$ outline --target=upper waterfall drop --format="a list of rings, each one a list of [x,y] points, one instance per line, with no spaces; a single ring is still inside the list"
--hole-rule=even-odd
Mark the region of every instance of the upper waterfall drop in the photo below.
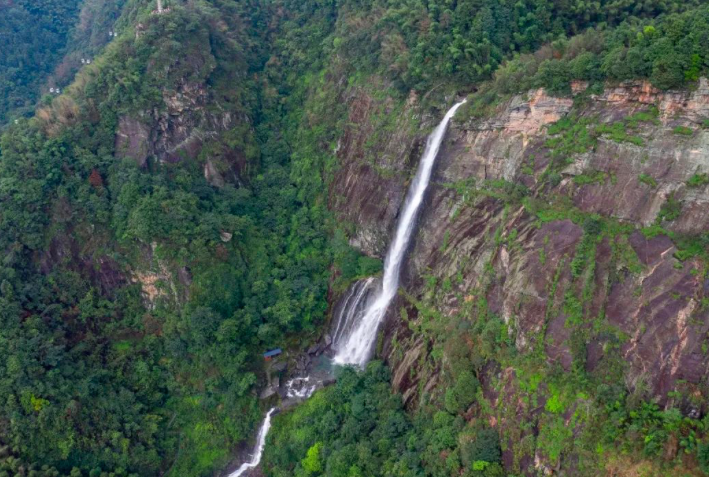
[[[348,334],[336,339],[333,345],[336,350],[335,362],[339,364],[351,364],[363,367],[370,358],[377,331],[389,304],[397,293],[401,266],[415,226],[417,213],[423,201],[424,195],[430,181],[432,170],[448,125],[458,108],[467,101],[464,99],[449,110],[434,131],[428,137],[426,147],[413,182],[408,191],[402,214],[399,220],[394,238],[386,256],[383,276],[378,290],[368,293],[359,293],[358,296],[369,301],[361,313],[356,313],[354,308],[362,308],[357,300],[352,301],[343,306],[336,323],[339,330],[349,330]],[[364,287],[368,287],[372,283],[370,278]],[[345,323],[340,322],[344,319]]]

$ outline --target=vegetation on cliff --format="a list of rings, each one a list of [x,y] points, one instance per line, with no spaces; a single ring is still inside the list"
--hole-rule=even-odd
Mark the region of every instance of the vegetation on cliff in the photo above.
[[[335,150],[349,119],[344,94],[376,77],[398,106],[407,94],[475,87],[494,77],[478,97],[542,86],[558,94],[568,93],[571,79],[595,83],[645,77],[661,88],[691,85],[707,70],[707,9],[685,1],[616,2],[474,1],[412,3],[399,1],[205,0],[171,2],[169,14],[152,14],[152,1],[126,0],[117,21],[121,32],[59,97],[43,101],[34,118],[10,123],[0,143],[0,475],[74,476],[208,475],[227,463],[235,446],[248,440],[261,413],[254,392],[262,375],[260,352],[270,346],[297,347],[317,336],[326,318],[328,286],[338,289],[358,277],[376,273],[379,263],[349,248],[350,224],[339,224],[328,209],[328,186],[338,166]],[[503,476],[501,454],[511,437],[527,443],[527,434],[500,437],[487,420],[467,415],[470,406],[485,406],[480,385],[487,362],[515,366],[531,401],[544,393],[547,421],[536,440],[551,457],[563,453],[572,439],[566,419],[585,419],[584,410],[600,416],[589,428],[602,446],[622,446],[654,456],[669,436],[681,436],[683,449],[709,467],[703,424],[631,399],[610,374],[599,383],[579,371],[570,379],[514,352],[508,325],[488,311],[482,295],[466,305],[477,320],[446,321],[437,311],[435,300],[415,304],[429,320],[414,332],[433,339],[439,357],[446,356],[443,391],[414,414],[405,413],[400,397],[389,392],[389,372],[378,362],[361,374],[345,369],[338,382],[293,412],[278,417],[267,451],[265,472],[273,476],[302,475]],[[0,122],[23,115],[36,104],[40,84],[64,54],[79,2],[0,2],[0,33],[19,46],[0,51]],[[586,283],[600,239],[620,237],[617,252],[623,257],[626,231],[618,223],[533,201],[523,185],[499,183],[480,188],[479,194],[525,206],[541,220],[562,215],[583,227],[584,239],[569,265],[579,283]],[[553,184],[568,154],[587,147],[601,135],[632,142],[626,122],[604,129],[568,120],[550,128],[550,147],[558,152],[547,178]],[[142,160],[134,149],[118,150],[116,138],[126,123],[143,127],[152,153]],[[158,140],[190,128],[200,147],[157,151]],[[706,242],[676,236],[685,258],[705,253]],[[581,321],[585,302],[570,295],[562,306]],[[579,186],[608,179],[604,174],[576,177]],[[471,357],[460,329],[479,345]],[[432,294],[449,290],[452,283],[433,282]],[[212,168],[231,177],[223,181],[211,180]],[[706,179],[699,174],[687,183],[700,188]],[[668,221],[676,211],[670,202],[662,217]],[[97,4],[97,16],[118,14]],[[592,394],[597,407],[580,407]],[[664,233],[661,219],[649,233]],[[637,179],[652,188],[653,177]]]

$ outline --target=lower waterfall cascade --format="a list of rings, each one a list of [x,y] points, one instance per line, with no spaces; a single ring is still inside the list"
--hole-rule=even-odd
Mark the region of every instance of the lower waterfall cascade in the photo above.
[[[256,467],[260,464],[261,459],[265,445],[266,437],[271,426],[271,418],[276,409],[275,407],[270,409],[267,413],[263,423],[260,428],[257,438],[257,442],[251,460],[242,464],[237,470],[228,475],[228,477],[239,477],[249,470]]]

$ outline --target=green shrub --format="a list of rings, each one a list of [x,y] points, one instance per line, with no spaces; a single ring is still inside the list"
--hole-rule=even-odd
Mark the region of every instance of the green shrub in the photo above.
[[[603,184],[606,180],[608,176],[606,172],[600,171],[592,171],[575,176],[573,180],[575,184],[579,185],[598,184]]]
[[[673,129],[673,133],[679,135],[687,136],[691,136],[693,134],[693,130],[691,128],[684,126],[678,126]]]
[[[612,140],[619,143],[626,142],[639,146],[643,145],[644,143],[643,139],[637,136],[628,134],[626,122],[620,121],[610,124],[605,124],[599,125],[596,129],[597,134],[606,135]]]
[[[639,182],[640,182],[649,186],[653,188],[657,187],[657,183],[655,179],[651,176],[647,174],[643,173],[641,173],[638,177]]]
[[[698,445],[697,452],[697,458],[700,469],[706,474],[709,475],[709,442],[703,442]]]
[[[501,449],[499,436],[497,431],[493,429],[484,429],[477,433],[474,439],[464,444],[461,455],[465,465],[471,467],[477,462],[484,462],[491,464],[500,462],[501,456]]]
[[[657,222],[658,224],[664,221],[672,221],[680,217],[682,207],[681,202],[675,199],[673,194],[668,195],[666,202],[662,206],[657,218]]]
[[[686,183],[688,187],[700,187],[709,184],[709,174],[705,173],[695,173]]]
[[[479,387],[479,382],[475,376],[469,371],[462,371],[457,377],[455,384],[446,391],[445,398],[445,404],[446,410],[452,414],[457,414],[463,412],[472,404],[475,399],[476,394]]]
[[[628,126],[632,128],[636,128],[640,122],[644,122],[659,125],[660,121],[657,119],[659,115],[659,111],[657,107],[653,106],[645,111],[638,112],[625,118],[623,120]]]
[[[323,445],[322,442],[317,442],[312,446],[308,449],[306,457],[301,461],[301,464],[308,475],[314,475],[318,474],[323,471],[323,467],[321,457],[322,449]]]

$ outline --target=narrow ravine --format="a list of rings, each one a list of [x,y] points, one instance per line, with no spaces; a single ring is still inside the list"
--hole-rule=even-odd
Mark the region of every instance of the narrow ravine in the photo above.
[[[336,315],[332,326],[333,348],[336,352],[334,359],[335,364],[364,367],[371,357],[377,332],[389,305],[397,292],[399,282],[401,266],[405,258],[416,223],[416,219],[432,174],[433,167],[448,125],[457,110],[466,101],[463,100],[452,107],[429,137],[415,177],[409,190],[397,227],[395,236],[386,256],[383,276],[381,280],[370,277],[359,281],[352,285],[336,308]],[[278,409],[274,407],[269,410],[259,430],[257,442],[250,461],[243,464],[227,477],[240,477],[260,464],[265,445],[265,440],[271,425],[271,417]],[[311,382],[310,376],[288,381],[288,398],[308,399],[318,386]]]

